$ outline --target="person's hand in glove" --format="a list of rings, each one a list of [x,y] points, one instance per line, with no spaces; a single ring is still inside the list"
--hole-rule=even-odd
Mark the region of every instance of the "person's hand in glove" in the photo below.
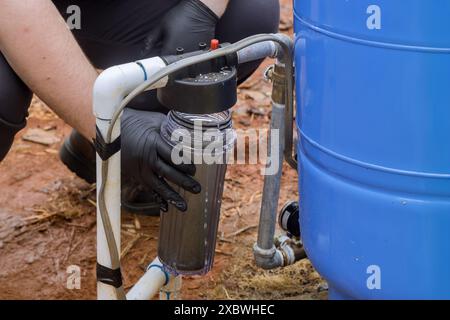
[[[133,110],[126,108],[123,114],[121,123],[122,159],[122,165],[127,176],[150,187],[165,201],[169,204],[173,205],[181,211],[187,211],[187,205],[185,201],[167,182],[168,181],[180,186],[184,189],[195,194],[201,193],[201,185],[192,178],[195,174],[196,167],[192,164],[188,164],[174,165],[171,159],[172,147],[162,140],[160,133],[160,128],[166,117],[164,114],[153,112]]]
[[[209,43],[215,36],[215,31],[219,18],[217,14],[204,3],[208,3],[221,2],[226,7],[227,0],[210,0],[206,1],[194,0],[186,0],[181,2],[167,13],[164,17],[159,27],[149,34],[145,42],[144,52],[156,47],[161,47],[161,54],[166,55],[175,54],[178,47],[182,47],[187,52],[196,51],[200,42]]]

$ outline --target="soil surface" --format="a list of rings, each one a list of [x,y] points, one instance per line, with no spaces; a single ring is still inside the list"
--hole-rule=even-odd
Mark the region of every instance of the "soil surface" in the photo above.
[[[71,129],[35,97],[31,108],[28,126],[18,134],[12,150],[0,166],[0,256],[0,299],[96,299],[95,269],[96,255],[95,186],[90,185],[75,176],[58,159],[59,147]],[[314,270],[307,259],[287,268],[271,271],[260,270],[253,263],[252,247],[256,239],[263,180],[259,165],[234,165],[229,167],[226,180],[216,256],[213,270],[205,277],[187,277],[183,279],[182,299],[324,299],[327,295],[325,283]],[[125,288],[129,289],[142,275],[145,267],[156,255],[159,218],[136,216],[124,212],[122,230],[122,262]],[[234,110],[233,120],[236,128],[267,128],[270,118],[270,84],[262,80],[262,73],[272,61],[266,61],[256,73],[239,90],[239,101]],[[287,201],[297,199],[297,173],[286,165],[283,174],[280,207]],[[283,0],[281,30],[292,34],[292,12],[291,1]],[[67,289],[70,266],[78,266],[81,271],[81,289]]]

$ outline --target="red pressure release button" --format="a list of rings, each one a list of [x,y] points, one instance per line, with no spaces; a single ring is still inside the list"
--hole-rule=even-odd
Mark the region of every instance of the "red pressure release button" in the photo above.
[[[219,47],[220,43],[218,39],[212,39],[211,42],[211,47],[210,45],[211,50],[215,50],[219,49]]]

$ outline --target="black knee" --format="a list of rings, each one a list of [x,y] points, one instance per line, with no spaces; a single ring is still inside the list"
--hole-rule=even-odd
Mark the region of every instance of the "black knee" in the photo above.
[[[28,88],[15,73],[1,54],[0,55],[0,161],[6,156],[13,142],[16,133],[25,127],[28,114],[28,110],[32,97],[32,93]]]
[[[216,34],[217,38],[222,42],[228,42],[233,43],[253,35],[264,33],[275,33],[278,31],[280,19],[280,7],[279,0],[230,0],[227,10],[217,25]],[[240,84],[246,80],[258,67],[262,61],[255,61],[257,62],[247,63],[240,66],[238,70],[238,79]]]

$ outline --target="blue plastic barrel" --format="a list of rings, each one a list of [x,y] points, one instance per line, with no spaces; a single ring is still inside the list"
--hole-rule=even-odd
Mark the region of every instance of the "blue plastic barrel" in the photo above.
[[[296,60],[298,148],[299,158],[300,221],[303,241],[308,255],[318,272],[329,282],[330,299],[450,299],[450,0],[295,0]]]

